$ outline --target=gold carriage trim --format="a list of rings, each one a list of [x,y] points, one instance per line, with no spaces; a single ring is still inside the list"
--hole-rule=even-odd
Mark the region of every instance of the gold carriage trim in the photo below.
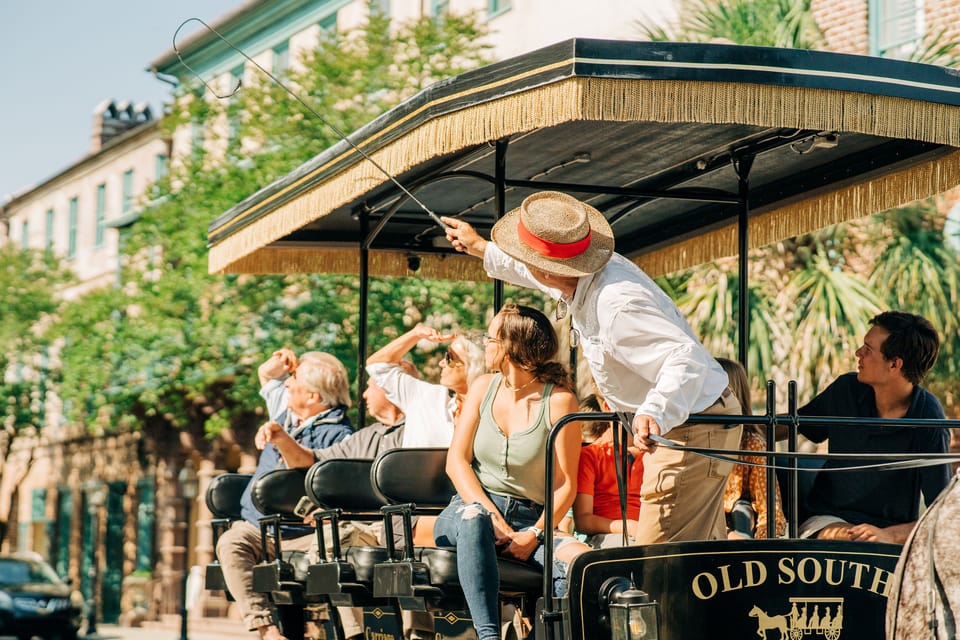
[[[370,154],[387,171],[396,176],[430,159],[484,143],[529,131],[575,121],[642,121],[672,123],[694,122],[850,132],[960,146],[960,107],[847,91],[736,83],[571,77],[473,105],[427,120]],[[251,221],[215,243],[209,251],[209,270],[214,273],[279,273],[302,272],[355,273],[359,262],[356,250],[269,246],[388,180],[371,163],[359,158],[346,168],[292,197],[289,192],[310,184],[344,156],[315,169],[243,213]],[[960,184],[960,158],[956,155],[836,190],[827,191],[751,219],[750,246],[759,247],[795,235],[934,195]],[[636,261],[653,276],[734,254],[736,245],[736,226],[732,225],[652,251]],[[467,266],[457,258],[424,257],[419,276],[485,279],[481,268]],[[372,275],[408,275],[404,255],[370,252]],[[358,144],[367,148],[380,136],[433,106],[431,102]],[[491,89],[488,85],[465,91],[457,96]]]

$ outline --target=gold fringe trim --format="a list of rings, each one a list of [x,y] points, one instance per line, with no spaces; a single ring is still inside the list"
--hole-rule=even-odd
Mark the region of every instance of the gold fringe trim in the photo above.
[[[358,274],[360,265],[359,250],[353,249],[266,247],[249,256],[240,259],[233,264],[234,273],[263,274],[313,273]],[[369,275],[373,277],[396,276],[414,276],[423,278],[480,281],[488,279],[480,260],[461,255],[418,255],[421,261],[419,269],[415,271],[408,269],[408,253],[382,251],[369,253]]]
[[[751,249],[766,246],[775,242],[852,219],[868,215],[941,193],[960,184],[960,151],[897,173],[885,175],[863,183],[804,200],[751,218],[748,242]],[[737,253],[737,225],[734,223],[694,238],[688,239],[639,257],[635,261],[644,271],[653,277],[671,273]]]
[[[430,159],[515,134],[574,121],[629,121],[729,123],[861,133],[960,146],[960,108],[881,96],[804,88],[705,82],[570,78],[472,106],[429,120],[371,155],[389,173],[398,175]],[[361,160],[283,203],[283,191],[255,205],[246,215],[280,201],[276,208],[218,242],[210,249],[209,270],[215,273],[305,272],[285,249],[267,249],[273,243],[364,194],[387,180],[371,163]],[[810,212],[800,225],[774,224],[799,229],[795,233],[815,229],[820,219],[843,219],[872,212],[849,213],[850,200],[877,203],[884,209],[893,198],[865,197],[862,185],[849,197],[829,193],[804,201],[802,210]],[[660,260],[667,271],[704,262],[693,256],[714,254],[727,243],[714,234],[730,233],[724,229],[648,256],[655,263]],[[306,257],[314,253],[336,253],[341,250],[320,248],[296,253],[313,265],[309,271],[356,272],[342,257]],[[929,181],[942,190],[958,184],[951,176]],[[449,263],[454,270],[447,276],[445,264],[437,264],[437,277],[454,277],[460,270]],[[330,166],[336,159],[297,182],[309,181]],[[900,203],[940,191],[919,195],[905,194]],[[954,171],[936,172],[933,162],[929,171],[954,176]],[[765,239],[777,234],[754,232]],[[909,194],[928,191],[917,186]],[[802,211],[794,205],[782,211]]]

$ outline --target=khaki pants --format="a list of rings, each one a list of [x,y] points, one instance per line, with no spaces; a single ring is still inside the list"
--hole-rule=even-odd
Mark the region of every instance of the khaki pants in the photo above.
[[[637,544],[718,539],[726,539],[726,529],[723,507],[724,487],[734,464],[688,452],[674,450],[661,445],[653,452],[644,455]],[[726,428],[722,425],[692,424],[670,430],[665,437],[682,445],[692,447],[705,447],[734,450],[739,448],[742,427]],[[731,393],[701,413],[725,415],[738,415],[743,412],[735,396]]]
[[[228,590],[237,602],[244,620],[250,630],[255,630],[263,626],[277,625],[277,621],[269,594],[253,591],[252,568],[261,561],[274,559],[272,542],[267,545],[268,558],[262,558],[260,529],[247,521],[237,521],[219,538],[216,551]],[[345,607],[337,607],[345,638],[363,634],[362,610]],[[302,536],[281,539],[281,548],[286,551],[309,551],[312,561],[316,561],[317,553],[316,535],[310,534]],[[356,530],[348,524],[341,527],[340,536],[342,544],[353,544],[358,537]],[[330,540],[329,524],[327,526],[326,539]]]

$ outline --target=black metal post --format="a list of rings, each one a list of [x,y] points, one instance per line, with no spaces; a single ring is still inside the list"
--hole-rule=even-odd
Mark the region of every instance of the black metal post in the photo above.
[[[494,194],[495,198],[494,219],[495,224],[506,212],[505,180],[506,176],[506,155],[509,143],[508,138],[496,141],[495,152],[495,169]],[[493,280],[494,313],[498,313],[503,305],[504,290],[502,280]]]
[[[181,625],[180,640],[188,640],[188,604],[187,597],[188,581],[190,573],[190,549],[191,511],[192,503],[199,493],[199,482],[192,458],[186,458],[178,476],[178,482],[184,503],[184,510],[185,526],[181,605]]]
[[[188,622],[187,591],[190,568],[189,561],[191,518],[191,507],[192,499],[188,498],[184,500],[184,515],[186,526],[184,538],[184,562],[182,580],[181,613],[181,619],[180,640],[188,640]]]
[[[92,535],[92,540],[91,559],[87,574],[90,579],[90,591],[88,603],[88,612],[87,635],[88,637],[97,635],[97,611],[98,601],[97,594],[98,572],[99,517],[99,506],[94,499],[89,506],[89,514],[91,519]]]

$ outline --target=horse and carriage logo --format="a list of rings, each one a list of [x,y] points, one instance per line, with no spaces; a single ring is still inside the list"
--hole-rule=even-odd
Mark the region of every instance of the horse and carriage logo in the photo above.
[[[801,640],[806,636],[822,636],[828,640],[839,640],[843,623],[843,597],[790,597],[791,607],[789,613],[778,615],[770,615],[755,605],[750,611],[748,615],[757,619],[758,623],[757,635],[766,640],[788,640]],[[767,632],[771,630],[779,631],[779,638],[773,637],[768,638]]]

